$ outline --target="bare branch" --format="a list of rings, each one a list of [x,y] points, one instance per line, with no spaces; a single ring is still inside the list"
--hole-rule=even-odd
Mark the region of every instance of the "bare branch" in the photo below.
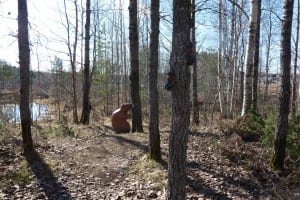
[[[242,11],[248,20],[249,20],[249,17],[245,10],[237,3],[236,2],[232,0],[227,0],[234,5],[240,10]]]

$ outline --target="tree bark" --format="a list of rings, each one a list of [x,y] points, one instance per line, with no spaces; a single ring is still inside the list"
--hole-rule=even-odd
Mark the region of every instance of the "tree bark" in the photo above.
[[[34,150],[33,145],[31,130],[31,116],[29,104],[29,98],[30,76],[30,50],[29,45],[28,22],[28,18],[27,1],[22,0],[18,0],[18,44],[19,52],[20,74],[20,110],[21,124],[23,144],[24,153],[27,154]]]
[[[223,58],[222,51],[222,47],[223,41],[222,34],[223,20],[222,13],[223,5],[222,0],[219,0],[219,34],[218,58],[218,88],[219,88],[218,92],[220,111],[221,115],[223,116],[225,111],[224,110],[224,105],[223,98],[224,100],[223,93],[223,85],[222,81],[223,77],[223,72],[222,68],[223,62],[222,56]]]
[[[251,0],[250,16],[248,32],[248,36],[247,49],[245,60],[246,67],[244,81],[244,88],[242,114],[242,116],[247,113],[251,112],[252,102],[252,90],[253,72],[253,68],[255,45],[255,39],[257,30],[257,26],[258,0]]]
[[[159,12],[159,6],[160,8],[159,0],[151,0],[151,27],[150,44],[149,71],[149,95],[150,109],[149,132],[149,140],[150,158],[156,160],[161,160],[160,136],[159,129],[159,100],[157,84],[158,72],[158,68],[159,64],[158,59],[159,37],[159,23],[160,19]]]
[[[258,93],[257,89],[258,85],[258,80],[259,62],[260,44],[260,34],[261,8],[261,0],[257,0],[257,10],[257,20],[256,24],[257,24],[255,40],[255,48],[254,55],[253,68],[253,72],[252,91],[252,107],[253,111],[257,111],[257,103]]]
[[[284,161],[286,154],[286,143],[288,128],[289,103],[290,99],[290,85],[291,51],[291,37],[292,27],[293,5],[293,0],[285,0],[283,8],[283,16],[281,26],[281,41],[280,58],[281,74],[282,76],[281,81],[281,85],[279,97],[279,101],[277,117],[277,122],[275,134],[274,147],[274,153],[271,162],[271,166],[276,170],[284,168]]]
[[[173,22],[172,45],[172,50],[170,60],[171,71],[175,73],[175,85],[171,88],[172,100],[172,119],[171,132],[169,136],[169,153],[168,176],[168,186],[167,199],[185,199],[186,195],[185,191],[186,179],[186,168],[187,144],[189,131],[190,113],[190,85],[191,77],[190,70],[185,58],[187,47],[190,42],[190,27],[191,5],[190,0],[173,0]]]
[[[193,93],[193,111],[192,120],[193,124],[198,126],[200,122],[199,115],[199,103],[198,98],[197,79],[197,75],[198,77],[197,68],[197,56],[193,65],[192,83]],[[195,17],[196,12],[195,9],[195,0],[192,0],[192,37],[192,41],[194,45],[194,49],[193,53],[196,57],[196,36]]]
[[[232,2],[234,2],[232,6],[231,17],[231,32],[230,49],[229,58],[231,59],[232,67],[232,85],[230,93],[229,111],[229,115],[231,119],[233,117],[233,113],[234,97],[236,90],[236,79],[237,75],[236,71],[237,67],[237,63],[238,45],[238,36],[236,28],[236,23],[238,18],[236,12],[235,1]]]
[[[91,108],[89,95],[90,91],[90,58],[89,54],[90,46],[90,12],[91,14],[90,5],[90,0],[86,0],[86,15],[85,34],[85,49],[84,68],[84,75],[83,88],[83,92],[82,113],[80,122],[83,124],[89,124],[90,110]]]
[[[269,19],[269,26],[267,30],[267,37],[266,52],[266,56],[265,73],[266,71],[265,83],[264,100],[266,101],[268,97],[269,80],[269,73],[270,57],[271,40],[272,34],[272,21],[271,14],[272,16],[271,9],[270,9],[268,17]]]
[[[300,0],[297,1],[298,6],[297,15],[297,21],[296,34],[295,49],[294,64],[293,75],[292,94],[292,98],[291,109],[293,119],[296,115],[297,107],[297,85],[298,87],[297,80],[297,70],[298,52],[299,36],[299,32],[300,14]]]
[[[67,10],[66,1],[64,0],[64,4],[65,14],[67,26],[67,42],[69,57],[72,70],[72,89],[73,95],[72,93],[73,105],[73,122],[77,124],[78,122],[77,102],[76,80],[76,52],[77,48],[78,32],[78,10],[77,3],[78,2],[74,1],[75,11],[75,15],[76,19],[75,24],[75,31],[74,29],[75,34],[73,48],[73,53],[71,48],[71,44],[70,31],[71,33],[70,27],[69,16],[68,18]]]
[[[138,30],[137,11],[137,0],[130,0],[129,9],[129,29],[130,51],[130,59],[131,69],[130,74],[131,88],[132,106],[133,104],[132,113],[132,132],[143,132],[142,120],[141,103],[140,93],[139,80],[139,52],[138,54],[139,48]]]

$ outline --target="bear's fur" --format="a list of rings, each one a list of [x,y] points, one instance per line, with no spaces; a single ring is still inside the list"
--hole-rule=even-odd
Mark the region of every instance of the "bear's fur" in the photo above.
[[[132,104],[122,104],[120,108],[116,109],[112,114],[111,123],[112,121],[112,126],[113,130],[117,133],[129,133],[131,128],[129,123],[128,123],[127,119],[131,117],[131,115],[127,113],[132,109]]]

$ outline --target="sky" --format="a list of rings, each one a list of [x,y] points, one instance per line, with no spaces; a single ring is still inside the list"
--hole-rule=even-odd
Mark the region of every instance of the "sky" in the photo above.
[[[27,0],[28,7],[29,29],[29,34],[31,46],[30,45],[31,53],[31,68],[34,70],[49,71],[51,70],[51,63],[54,59],[55,56],[67,61],[68,59],[66,52],[68,51],[65,43],[61,41],[67,39],[67,33],[62,23],[65,19],[64,13],[63,0]],[[10,64],[18,67],[18,44],[16,34],[17,36],[17,15],[18,17],[17,8],[17,0],[0,0],[0,27],[1,25],[0,34],[0,59],[6,61]],[[128,10],[128,0],[123,0],[124,11]],[[108,5],[111,1],[106,0],[101,2]],[[83,0],[83,4],[85,5],[85,1]],[[74,8],[73,3],[71,8]],[[78,1],[80,4],[81,0]]]
[[[51,71],[51,63],[54,59],[55,56],[62,58],[65,62],[64,66],[69,65],[67,54],[67,46],[62,42],[67,36],[66,30],[61,22],[65,20],[63,12],[63,0],[27,0],[29,20],[29,35],[31,44],[30,48],[31,50],[31,69],[37,71],[38,69],[42,71]],[[1,25],[0,34],[0,59],[6,61],[10,64],[18,67],[18,57],[17,28],[17,0],[0,0],[0,27]],[[199,25],[201,39],[199,42],[206,48],[213,48],[217,45],[216,34],[204,27]],[[126,13],[128,10],[129,0],[121,0],[123,3],[123,8]],[[109,5],[113,1],[105,0],[100,2],[104,5]],[[163,5],[160,7],[167,7],[162,9],[170,9],[172,4],[168,5]],[[160,32],[164,32],[162,26]],[[82,0],[78,0],[79,4]],[[86,2],[83,0],[83,5]]]
[[[33,70],[37,70],[37,53],[38,51],[40,69],[48,70],[50,66],[50,60],[53,53],[46,49],[46,47],[53,48],[57,49],[56,44],[55,45],[51,43],[52,39],[54,36],[53,32],[58,30],[51,29],[51,27],[57,27],[57,22],[58,24],[60,19],[57,14],[56,10],[58,6],[58,0],[53,0],[49,1],[45,0],[41,0],[37,1],[33,0],[28,0],[28,11],[30,26],[30,33],[31,48],[31,62]],[[18,9],[16,0],[2,0],[0,6],[0,24],[2,28],[0,30],[0,58],[6,61],[12,65],[18,66],[18,56],[17,29],[17,15],[18,17],[17,9]]]

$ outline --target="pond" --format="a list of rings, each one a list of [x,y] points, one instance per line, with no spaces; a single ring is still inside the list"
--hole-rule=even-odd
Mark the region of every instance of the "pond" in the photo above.
[[[2,104],[4,105],[0,105],[0,121],[4,121],[10,123],[19,123],[20,121],[20,109],[19,104]],[[31,117],[33,121],[36,121],[45,119],[48,115],[49,114],[48,107],[46,104],[39,104],[34,102],[30,104],[31,113]]]

